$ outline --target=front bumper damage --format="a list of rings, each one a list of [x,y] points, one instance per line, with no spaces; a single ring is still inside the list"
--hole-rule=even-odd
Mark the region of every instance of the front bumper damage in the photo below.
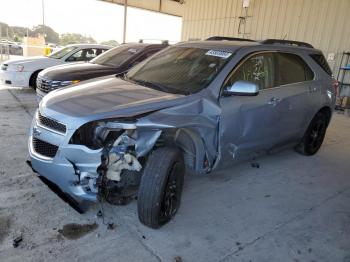
[[[128,118],[105,118],[105,120],[90,119],[86,121],[81,118],[76,118],[45,109],[47,114],[66,123],[70,123],[64,134],[55,132],[41,125],[37,116],[33,120],[28,142],[32,168],[42,177],[53,184],[77,206],[85,206],[100,199],[105,199],[109,202],[120,204],[124,202],[123,198],[132,198],[129,192],[134,190],[139,185],[142,174],[142,167],[146,164],[148,154],[156,148],[164,146],[175,146],[182,150],[186,167],[197,174],[204,174],[209,172],[215,167],[219,160],[218,149],[218,111],[214,104],[207,101],[199,100],[193,103],[156,111],[146,115],[140,115]],[[51,159],[39,154],[33,145],[33,139],[38,139],[55,147],[57,151]],[[109,201],[106,195],[113,196],[113,200]],[[96,145],[88,145],[92,140]],[[85,136],[86,142],[80,139]],[[93,129],[93,133],[85,132]],[[208,110],[212,113],[207,116]]]
[[[101,133],[118,130],[122,132],[114,143],[96,150],[91,149],[84,145],[74,144],[69,142],[76,130],[68,129],[64,135],[40,125],[36,116],[33,120],[28,141],[28,145],[30,158],[29,164],[33,170],[45,184],[59,196],[79,212],[83,212],[88,208],[89,204],[98,200],[99,192],[99,187],[102,182],[101,174],[104,174],[105,178],[110,181],[120,182],[122,170],[126,170],[139,172],[142,167],[137,158],[145,155],[154,145],[162,131],[147,131],[143,132],[140,140],[134,140],[130,138],[125,130],[137,129],[134,125],[115,123],[107,123],[102,125],[101,129]],[[34,144],[33,139],[43,141],[57,147],[57,151],[52,158],[40,154]],[[131,154],[126,151],[129,145],[135,147],[135,153]]]
[[[82,183],[82,177],[97,177],[97,169],[101,164],[101,150],[92,150],[82,145],[69,144],[69,137],[73,134],[74,130],[67,130],[66,134],[60,134],[37,124],[36,118],[34,117],[30,131],[28,143],[30,162],[32,168],[46,184],[50,184],[50,188],[56,187],[60,190],[52,190],[56,192],[61,191],[59,195],[63,195],[67,196],[72,204],[81,211],[85,210],[89,203],[98,201],[96,192],[89,191],[87,186]],[[53,158],[42,155],[35,150],[33,146],[33,138],[55,145],[59,148]]]

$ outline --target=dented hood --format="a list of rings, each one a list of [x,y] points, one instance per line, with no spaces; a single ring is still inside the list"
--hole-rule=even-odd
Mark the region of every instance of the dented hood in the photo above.
[[[139,85],[122,80],[113,76],[109,76],[70,87],[54,91],[45,96],[40,105],[40,110],[43,114],[56,119],[81,122],[82,119],[91,121],[105,118],[134,116],[140,114],[165,108],[179,104],[185,96],[167,93],[163,92]]]

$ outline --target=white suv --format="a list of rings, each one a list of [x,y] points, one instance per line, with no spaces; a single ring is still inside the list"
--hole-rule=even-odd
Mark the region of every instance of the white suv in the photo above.
[[[44,69],[54,66],[64,64],[70,62],[80,62],[89,61],[105,51],[111,48],[111,47],[103,45],[87,44],[76,44],[72,45],[69,45],[47,56],[30,57],[21,59],[9,60],[2,63],[0,71],[0,83],[8,85],[24,87],[31,87],[36,88],[36,79],[39,72]]]

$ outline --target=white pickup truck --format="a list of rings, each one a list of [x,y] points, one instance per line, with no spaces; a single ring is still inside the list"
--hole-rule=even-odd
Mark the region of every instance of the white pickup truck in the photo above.
[[[39,72],[44,69],[54,66],[72,62],[83,62],[88,61],[103,53],[105,51],[111,48],[110,46],[93,44],[72,44],[74,45],[69,45],[47,56],[29,57],[21,59],[8,60],[3,62],[0,69],[0,83],[13,86],[36,88],[36,79]]]

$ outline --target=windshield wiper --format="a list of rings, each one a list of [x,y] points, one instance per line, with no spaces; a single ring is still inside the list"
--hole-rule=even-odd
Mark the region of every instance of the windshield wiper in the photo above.
[[[159,91],[166,92],[166,93],[179,94],[188,95],[192,94],[192,93],[186,90],[180,90],[168,87],[169,86],[161,85],[161,84],[149,81],[137,79],[137,80],[127,77],[127,75],[124,75],[123,79],[126,81],[136,84],[142,85],[142,86],[155,89]]]
[[[138,80],[127,78],[129,77],[125,76],[126,80],[128,80],[134,83],[147,87],[153,88],[160,91],[166,92],[168,93],[169,91],[167,87],[163,85],[154,82],[143,80],[136,79]]]

